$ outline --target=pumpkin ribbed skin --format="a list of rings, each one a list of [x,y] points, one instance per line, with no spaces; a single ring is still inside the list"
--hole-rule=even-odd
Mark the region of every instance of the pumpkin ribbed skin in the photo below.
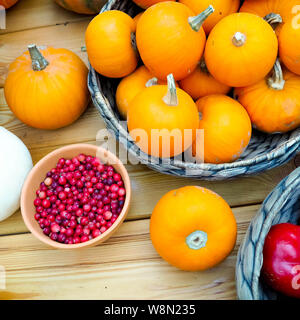
[[[152,213],[150,223],[150,234],[153,245],[160,256],[170,264],[185,271],[199,271],[211,268],[218,264],[226,258],[234,248],[237,234],[237,227],[235,218],[229,205],[217,194],[205,188],[194,186],[187,186],[174,190],[170,191],[161,198],[156,205]],[[189,237],[198,232],[201,234],[206,234],[207,239],[206,243],[199,241],[199,237],[195,236],[195,243],[198,247],[190,247]]]
[[[177,1],[175,0],[133,0],[133,2],[134,2],[139,6],[144,9],[145,9],[155,4],[160,2],[171,1]]]
[[[177,81],[184,78],[192,72],[196,68],[197,64],[201,57],[204,49],[206,37],[202,26],[199,31],[194,31],[188,22],[188,18],[196,15],[188,7],[180,3],[174,2],[161,2],[147,9],[141,17],[137,25],[136,37],[137,45],[140,55],[146,67],[157,77],[161,79],[166,79],[167,75],[172,73]]]
[[[189,7],[193,10],[195,14],[199,14],[199,13],[204,11],[210,4],[215,8],[215,12],[210,16],[206,20],[203,25],[204,31],[208,34],[218,22],[226,16],[233,13],[237,12],[239,8],[240,4],[240,0],[200,0],[202,1],[196,0],[178,0]]]
[[[0,0],[0,6],[2,6],[6,9],[10,8],[11,7],[19,1],[20,0]]]
[[[55,0],[55,2],[64,8],[71,11],[81,14],[98,14],[103,5],[108,1],[105,0]]]
[[[8,105],[12,111],[21,121],[30,126],[41,129],[57,129],[69,125],[79,118],[88,105],[89,97],[86,81],[88,70],[86,66],[78,56],[72,52],[66,49],[48,48],[40,51],[49,64],[43,71],[34,71],[32,68],[32,61],[28,51],[11,63],[4,88],[5,97]]]
[[[219,81],[229,86],[238,87],[250,85],[255,83],[265,77],[270,71],[275,63],[278,51],[278,43],[277,38],[272,28],[266,21],[255,15],[247,13],[236,13],[226,17],[219,22],[211,32],[208,38],[205,51],[205,59],[209,72]]]
[[[236,88],[235,93],[239,102],[242,104],[247,111],[255,128],[268,133],[287,132],[300,126],[300,77],[283,68],[283,78],[285,82],[283,89],[274,89],[270,87],[265,79],[262,80],[254,85],[242,88]]]
[[[134,20],[124,12],[116,10],[110,10],[102,13],[96,16],[89,24],[85,35],[86,47],[90,63],[97,72],[107,77],[116,78],[120,78],[126,76],[135,70],[138,60],[136,50],[132,42],[136,26]]]

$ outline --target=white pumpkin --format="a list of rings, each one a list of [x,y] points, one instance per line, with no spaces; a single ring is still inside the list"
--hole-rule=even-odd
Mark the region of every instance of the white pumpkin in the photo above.
[[[20,203],[20,197],[23,184],[29,172],[33,166],[31,156],[27,148],[21,140],[13,134],[4,128],[0,126],[0,221],[6,219],[19,209]]]

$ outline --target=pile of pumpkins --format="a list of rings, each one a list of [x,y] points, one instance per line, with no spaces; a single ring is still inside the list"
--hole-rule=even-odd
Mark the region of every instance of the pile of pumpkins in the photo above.
[[[96,16],[90,23],[86,31],[86,48],[91,65],[101,75],[111,78],[122,78],[116,92],[116,102],[120,114],[127,122],[129,132],[141,150],[153,156],[164,157],[177,156],[188,150],[194,155],[198,145],[203,139],[196,129],[204,129],[204,160],[208,163],[222,163],[236,161],[248,146],[252,133],[252,127],[270,134],[288,132],[300,126],[300,19],[297,15],[297,1],[255,0],[246,0],[240,8],[240,0],[211,0],[203,1],[191,0],[165,1],[133,0],[145,10],[134,18],[122,11],[114,10],[104,12]],[[169,133],[169,146],[163,144],[165,134],[161,133],[161,139],[151,140],[153,130],[165,130]],[[147,134],[147,139],[141,139],[141,130]],[[190,135],[183,134],[187,130],[192,131]],[[235,99],[227,95],[232,92]],[[184,138],[179,141],[176,134]],[[169,132],[175,132],[170,138]]]

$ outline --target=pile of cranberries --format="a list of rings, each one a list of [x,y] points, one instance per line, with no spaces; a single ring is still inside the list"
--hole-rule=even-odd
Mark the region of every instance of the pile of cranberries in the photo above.
[[[40,184],[40,188],[36,192],[37,196],[34,203],[36,209],[35,218],[42,230],[44,234],[48,236],[54,241],[67,244],[75,244],[84,242],[97,237],[108,230],[117,219],[124,205],[126,192],[122,178],[120,174],[116,172],[112,166],[102,164],[97,158],[87,155],[81,154],[71,159],[67,159],[61,158],[53,169],[48,172],[44,181]]]

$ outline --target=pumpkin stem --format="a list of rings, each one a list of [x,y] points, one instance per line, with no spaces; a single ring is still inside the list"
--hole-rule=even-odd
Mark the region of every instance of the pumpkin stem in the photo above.
[[[167,105],[172,106],[176,106],[178,105],[178,101],[176,87],[175,80],[173,74],[169,74],[167,77],[168,88],[168,92],[167,93],[163,98],[163,100]]]
[[[188,236],[186,238],[186,243],[190,249],[198,250],[206,246],[207,240],[207,233],[203,231],[196,230],[196,231],[192,233]]]
[[[35,44],[31,44],[33,45],[28,45],[28,48],[32,62],[32,67],[34,71],[41,71],[45,69],[49,64],[49,63],[43,56]]]
[[[199,66],[203,73],[209,74],[209,73],[204,57],[202,57],[199,63]]]
[[[157,85],[158,83],[158,79],[155,77],[152,78],[146,82],[145,86],[148,88],[149,87],[154,86],[152,85]]]
[[[277,59],[275,64],[273,68],[273,72],[272,77],[268,78],[267,80],[269,87],[275,90],[283,90],[285,85],[285,81],[283,78],[283,73],[279,59]]]
[[[194,31],[198,32],[200,29],[205,20],[216,10],[214,8],[211,4],[208,8],[198,15],[196,16],[190,17],[188,18],[188,22]]]
[[[244,45],[246,41],[246,35],[240,32],[236,32],[232,39],[232,43],[237,47],[240,47]]]
[[[283,22],[282,18],[280,14],[271,13],[267,15],[264,18],[264,20],[270,24],[274,30],[278,27],[277,26]]]

